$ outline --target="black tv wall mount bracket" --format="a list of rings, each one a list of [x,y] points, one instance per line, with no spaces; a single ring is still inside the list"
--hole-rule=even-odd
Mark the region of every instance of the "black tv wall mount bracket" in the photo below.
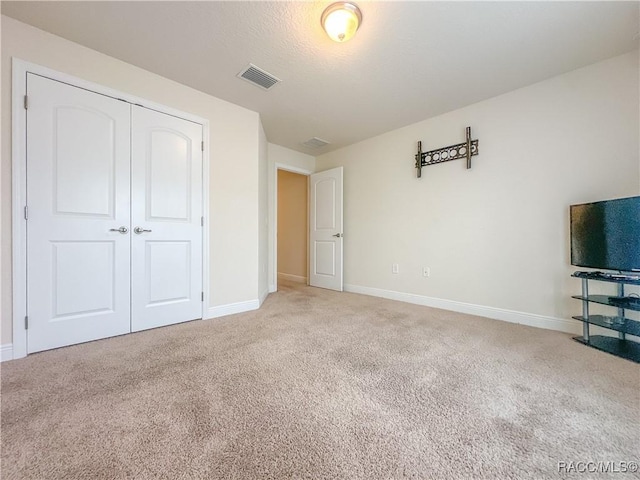
[[[415,167],[417,170],[417,178],[421,178],[422,171],[422,167],[446,162],[463,158],[467,159],[466,168],[471,169],[471,157],[478,155],[478,140],[471,140],[471,127],[466,127],[466,141],[462,143],[425,152],[422,152],[422,142],[418,141],[418,151],[415,157]]]

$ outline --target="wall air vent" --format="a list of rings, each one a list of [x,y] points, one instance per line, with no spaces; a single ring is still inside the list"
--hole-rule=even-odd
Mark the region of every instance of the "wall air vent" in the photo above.
[[[321,148],[329,144],[331,142],[328,142],[317,137],[313,137],[302,144],[306,146],[315,149]]]
[[[252,64],[250,64],[238,74],[237,77],[245,80],[265,90],[269,89],[281,81],[281,80],[269,73],[259,68]]]

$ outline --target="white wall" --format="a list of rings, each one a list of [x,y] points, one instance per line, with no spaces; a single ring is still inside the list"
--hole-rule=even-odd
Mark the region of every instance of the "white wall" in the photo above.
[[[4,344],[12,342],[11,333],[11,327],[7,328],[2,325],[4,325],[3,314],[6,303],[4,299],[4,284],[6,276],[4,272],[11,269],[11,262],[7,263],[9,258],[4,259],[4,252],[5,250],[2,233],[5,229],[5,225],[2,219],[4,208],[0,208],[0,361],[8,360],[12,358],[12,350],[9,355],[4,352],[5,348]],[[4,200],[4,184],[3,164],[0,160],[0,205],[2,205]],[[3,135],[0,134],[0,156],[4,151],[4,142]],[[0,71],[0,92],[3,91],[5,81],[3,76]],[[3,104],[0,96],[0,104],[2,104],[2,112],[8,106]],[[2,37],[2,21],[0,21],[0,41]],[[0,122],[4,125],[5,118],[3,113]],[[12,321],[11,316],[6,321],[9,325]],[[11,307],[9,304],[9,311]]]
[[[315,157],[305,154],[277,145],[269,143],[268,145],[269,203],[269,262],[268,267],[269,277],[269,291],[272,292],[276,291],[277,280],[276,263],[277,254],[276,247],[276,220],[277,216],[276,211],[277,185],[277,168],[283,168],[298,173],[312,173],[316,171],[316,162]]]
[[[268,195],[268,145],[266,136],[261,121],[259,127],[259,162],[258,171],[259,193],[258,218],[259,224],[258,228],[259,234],[258,251],[258,274],[259,278],[258,291],[261,304],[268,294],[268,261],[269,251],[268,247],[269,243],[269,221],[268,206],[269,202]]]
[[[1,240],[0,259],[2,267],[1,282],[0,345],[12,342],[11,297],[11,155],[11,56],[15,57],[206,118],[210,121],[210,270],[211,274],[210,306],[215,307],[244,302],[258,303],[258,263],[259,133],[260,121],[257,113],[221,100],[9,18],[2,15],[2,145],[0,170],[1,208],[0,212]]]
[[[345,257],[345,284],[354,291],[383,295],[400,291],[409,300],[482,313],[499,318],[518,312],[542,316],[539,320],[567,319],[580,312],[580,307],[570,295],[579,293],[580,283],[568,276],[576,269],[570,265],[568,211],[569,204],[640,194],[638,52],[633,52],[366,140],[316,158],[317,171],[344,165],[345,205],[344,239]],[[465,126],[471,126],[473,139],[479,138],[479,155],[473,158],[473,168],[466,171],[464,159],[423,168],[422,179],[417,179],[414,162],[418,139],[423,141],[423,151],[463,142]],[[431,267],[431,277],[422,277],[422,267]],[[390,273],[393,262],[399,263],[400,274]]]

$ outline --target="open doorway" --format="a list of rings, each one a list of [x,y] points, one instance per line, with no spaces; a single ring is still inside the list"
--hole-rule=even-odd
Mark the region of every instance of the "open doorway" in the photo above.
[[[308,284],[308,176],[306,175],[277,168],[277,210],[276,262],[277,282],[290,281]]]

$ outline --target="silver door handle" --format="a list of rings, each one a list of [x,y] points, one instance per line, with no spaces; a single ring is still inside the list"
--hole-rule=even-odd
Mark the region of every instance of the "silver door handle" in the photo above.
[[[141,234],[145,232],[149,232],[153,231],[149,229],[144,229],[140,227],[135,227],[134,229],[134,233],[139,234]]]
[[[343,235],[344,234],[338,233],[336,234],[334,234],[333,237],[341,238]]]
[[[111,230],[108,231],[114,232],[118,232],[122,234],[126,234],[129,231],[127,227],[123,226],[120,227],[116,229],[116,228],[109,229]]]

